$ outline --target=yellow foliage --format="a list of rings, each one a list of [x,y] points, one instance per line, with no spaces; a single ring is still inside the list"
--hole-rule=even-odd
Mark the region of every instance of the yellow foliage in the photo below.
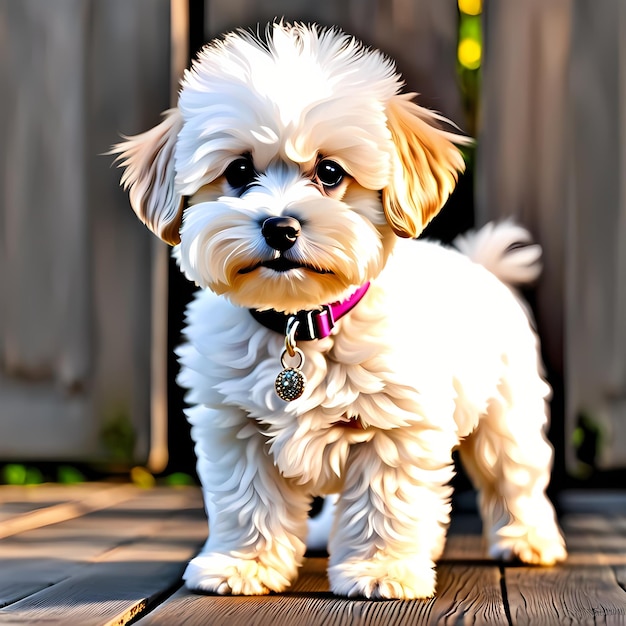
[[[482,0],[458,0],[458,6],[460,11],[468,15],[479,15],[482,11]]]
[[[458,47],[458,59],[460,64],[467,69],[474,70],[479,68],[481,63],[481,54],[482,52],[480,43],[474,39],[467,38],[460,41]]]

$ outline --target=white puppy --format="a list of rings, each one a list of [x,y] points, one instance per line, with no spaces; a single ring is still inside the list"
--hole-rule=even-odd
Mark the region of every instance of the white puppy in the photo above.
[[[523,305],[503,281],[523,283],[538,274],[539,252],[524,230],[509,223],[485,229],[459,243],[466,255],[432,243],[412,241],[446,201],[464,164],[457,146],[468,141],[442,128],[446,120],[412,102],[391,60],[340,31],[280,23],[269,26],[264,36],[238,31],[206,46],[183,79],[179,101],[158,126],[115,147],[134,211],[158,236],[173,245],[182,271],[201,288],[188,310],[187,343],[180,348],[180,383],[185,389],[210,527],[206,547],[190,562],[185,575],[188,588],[223,594],[261,594],[288,589],[302,563],[307,535],[307,515],[313,495],[339,493],[329,545],[331,588],[336,594],[377,598],[427,598],[435,592],[435,563],[443,549],[450,512],[452,453],[457,446],[478,489],[490,556],[548,565],[565,558],[564,542],[545,494],[553,452],[545,437],[547,385],[541,375],[537,339]]]

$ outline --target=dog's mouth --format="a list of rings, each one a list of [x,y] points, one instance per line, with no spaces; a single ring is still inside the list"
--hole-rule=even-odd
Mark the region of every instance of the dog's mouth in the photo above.
[[[312,265],[291,260],[282,255],[281,255],[276,258],[259,262],[247,268],[238,271],[241,274],[247,274],[261,267],[265,267],[277,272],[282,273],[297,269],[305,269],[320,274],[332,274],[333,272],[329,269],[318,267]]]

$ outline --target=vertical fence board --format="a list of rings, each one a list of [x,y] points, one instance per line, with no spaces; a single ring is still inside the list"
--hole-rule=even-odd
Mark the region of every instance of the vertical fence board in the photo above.
[[[119,188],[119,173],[102,154],[124,133],[140,132],[156,122],[169,102],[169,1],[52,0],[48,2],[0,0],[0,75],[4,87],[0,99],[0,198],[0,416],[2,420],[0,459],[69,459],[92,460],[143,460],[149,452],[151,237],[132,215],[127,197]],[[102,442],[103,426],[121,440],[107,447]],[[133,435],[122,441],[125,426]]]

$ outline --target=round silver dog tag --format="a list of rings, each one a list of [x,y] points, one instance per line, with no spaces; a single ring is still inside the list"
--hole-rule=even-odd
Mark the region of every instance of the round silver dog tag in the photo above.
[[[295,348],[294,353],[300,357],[300,361],[298,365],[294,367],[288,367],[285,362],[285,358],[287,354],[287,350],[284,351],[281,357],[281,363],[284,369],[279,373],[275,381],[275,389],[278,396],[283,400],[287,402],[295,400],[301,396],[304,391],[307,381],[306,377],[300,369],[304,362],[304,355],[300,349]]]

